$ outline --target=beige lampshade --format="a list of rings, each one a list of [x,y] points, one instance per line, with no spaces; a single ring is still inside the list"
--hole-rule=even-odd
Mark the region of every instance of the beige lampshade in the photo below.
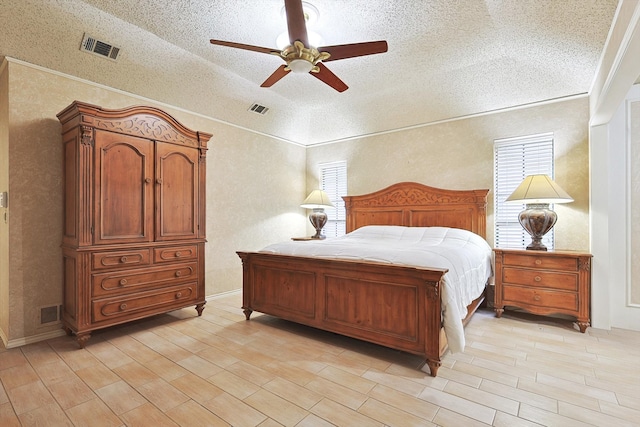
[[[301,205],[302,208],[309,209],[314,209],[328,207],[334,207],[325,191],[319,190],[313,190]]]
[[[573,202],[573,198],[567,193],[547,175],[540,174],[527,176],[523,181],[504,202],[516,202],[530,204],[557,203],[566,203]]]

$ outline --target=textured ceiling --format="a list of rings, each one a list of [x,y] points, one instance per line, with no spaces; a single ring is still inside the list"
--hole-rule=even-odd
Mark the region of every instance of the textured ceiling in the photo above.
[[[317,22],[309,29],[321,34],[324,46],[386,39],[390,50],[386,53],[331,62],[326,65],[350,87],[342,94],[309,75],[291,73],[269,89],[259,86],[283,61],[276,56],[209,44],[211,38],[275,48],[277,36],[286,30],[282,0],[83,0],[7,0],[0,2],[0,56],[8,56],[176,106],[249,129],[306,146],[586,93],[590,90],[618,0],[310,0],[320,13]],[[79,51],[84,32],[122,49],[116,62]],[[255,102],[271,109],[263,116],[246,111]]]

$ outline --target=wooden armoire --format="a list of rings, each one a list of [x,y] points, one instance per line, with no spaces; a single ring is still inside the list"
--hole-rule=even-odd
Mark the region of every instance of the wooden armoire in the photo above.
[[[78,343],[82,348],[94,330],[193,305],[200,316],[206,302],[204,281],[206,166],[207,143],[212,135],[188,129],[168,114],[156,108],[141,106],[112,110],[76,101],[57,115],[62,127],[62,140],[64,148],[64,216],[62,249],[64,267],[63,326],[69,335],[75,334]]]

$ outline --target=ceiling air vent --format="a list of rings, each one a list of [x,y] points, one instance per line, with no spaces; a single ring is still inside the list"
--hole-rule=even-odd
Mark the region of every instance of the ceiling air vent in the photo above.
[[[249,110],[258,114],[264,115],[268,112],[269,108],[258,104],[253,104],[249,109]]]
[[[81,48],[82,51],[98,55],[111,60],[116,61],[120,50],[121,49],[105,42],[99,40],[85,33],[82,41]]]

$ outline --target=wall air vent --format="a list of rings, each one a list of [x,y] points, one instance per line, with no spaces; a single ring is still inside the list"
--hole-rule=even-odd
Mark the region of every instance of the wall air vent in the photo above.
[[[113,46],[110,44],[99,40],[85,33],[81,45],[81,50],[85,52],[95,54],[111,60],[116,61],[120,51],[120,48]]]
[[[251,111],[261,115],[265,115],[269,110],[269,108],[258,104],[254,104],[247,110],[250,111]]]

